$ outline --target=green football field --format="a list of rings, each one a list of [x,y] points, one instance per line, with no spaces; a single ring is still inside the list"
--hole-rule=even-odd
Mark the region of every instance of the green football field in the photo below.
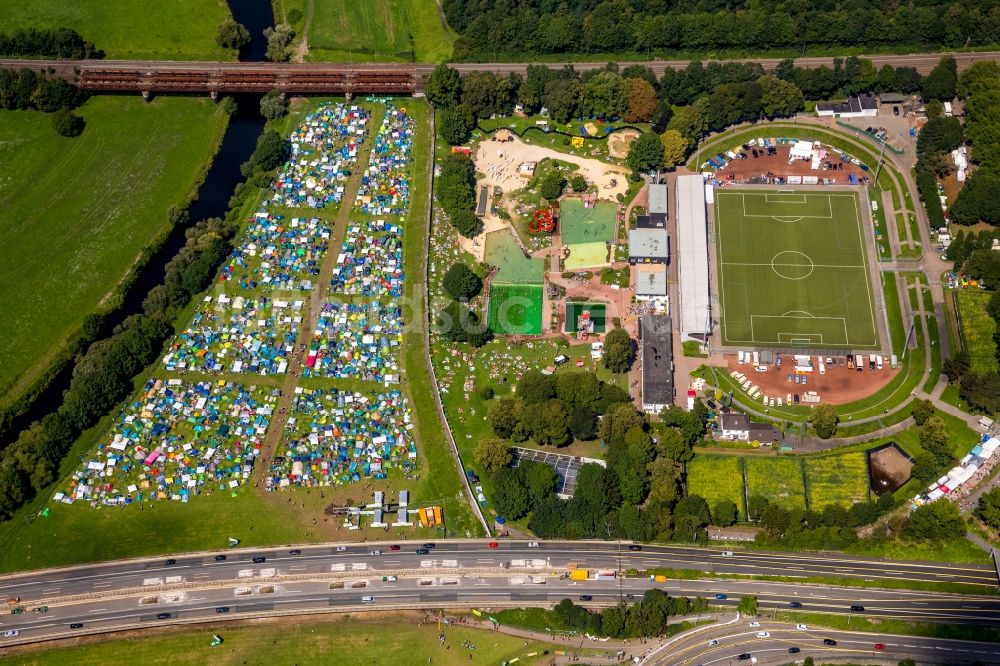
[[[494,284],[490,288],[488,322],[490,329],[499,334],[537,335],[541,333],[542,323],[543,296],[541,285],[507,284]]]
[[[879,348],[876,313],[864,239],[863,213],[856,193],[841,193],[747,190],[716,190],[715,201],[717,262],[722,336],[724,345],[739,345],[872,350]]]

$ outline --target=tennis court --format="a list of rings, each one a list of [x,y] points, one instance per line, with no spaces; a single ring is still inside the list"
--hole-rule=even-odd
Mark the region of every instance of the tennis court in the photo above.
[[[488,311],[488,324],[491,330],[498,334],[538,335],[542,332],[543,293],[541,285],[509,284],[493,282],[490,287],[490,293]]]
[[[723,344],[838,349],[879,349],[877,318],[864,239],[863,215],[856,193],[743,190],[716,190],[715,205],[719,293],[722,315]]]
[[[494,282],[516,284],[533,284],[542,285],[544,281],[544,260],[528,258],[523,252],[509,229],[505,229],[486,234],[484,258],[487,264],[499,267],[499,271],[494,278]]]
[[[594,324],[594,333],[604,333],[606,330],[606,305],[602,303],[590,303],[566,302],[565,332],[574,333],[578,331],[578,319],[584,311],[590,312],[590,317]]]

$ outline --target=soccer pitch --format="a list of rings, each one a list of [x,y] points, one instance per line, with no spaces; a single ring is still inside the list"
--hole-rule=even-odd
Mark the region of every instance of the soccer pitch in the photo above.
[[[721,309],[721,332],[723,345],[769,346],[832,349],[879,349],[876,313],[858,195],[844,192],[745,191],[716,189],[715,202],[718,289]]]

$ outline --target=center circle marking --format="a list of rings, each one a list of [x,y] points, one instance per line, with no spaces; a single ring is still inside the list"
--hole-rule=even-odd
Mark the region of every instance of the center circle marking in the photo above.
[[[813,272],[815,268],[814,263],[810,257],[804,253],[797,251],[789,250],[780,252],[773,257],[771,261],[771,268],[777,275],[785,279],[792,280],[800,280],[809,277]]]

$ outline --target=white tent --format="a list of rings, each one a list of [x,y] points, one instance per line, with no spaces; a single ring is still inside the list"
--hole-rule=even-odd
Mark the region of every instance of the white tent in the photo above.
[[[813,147],[812,143],[808,141],[797,141],[792,147],[790,153],[790,159],[809,159],[812,157]]]

